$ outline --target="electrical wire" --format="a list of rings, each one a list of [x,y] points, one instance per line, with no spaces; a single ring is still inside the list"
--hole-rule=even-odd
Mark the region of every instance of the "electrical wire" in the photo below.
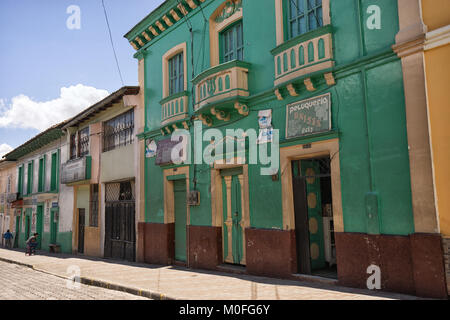
[[[104,0],[102,0],[102,4],[106,22],[109,34],[111,45],[114,55],[118,71],[122,85],[123,87],[124,85],[124,83],[118,60],[114,45],[113,41],[112,34],[108,18],[107,13],[104,2]]]

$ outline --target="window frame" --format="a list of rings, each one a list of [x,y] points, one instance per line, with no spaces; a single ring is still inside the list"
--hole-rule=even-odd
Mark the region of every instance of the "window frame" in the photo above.
[[[46,155],[43,155],[40,159],[39,157],[38,180],[38,193],[43,192],[45,191],[46,173]]]
[[[310,0],[285,0],[283,4],[284,4],[284,24],[285,30],[284,34],[285,38],[285,41],[287,41],[301,35],[317,29],[325,25],[324,16],[324,0],[321,0],[321,4],[317,5],[317,0],[313,0],[315,5],[313,8],[310,8]],[[293,1],[297,2],[303,2],[303,13],[299,15],[297,9],[293,7]],[[304,32],[301,32],[298,27],[299,21],[301,18],[305,19],[305,28]],[[313,28],[311,28],[310,23],[310,16],[312,12],[314,17],[316,21],[316,26]],[[295,20],[296,22],[298,33],[293,35],[291,25]],[[291,15],[293,8],[297,14],[294,18]],[[321,16],[321,20],[317,21],[319,18],[318,13],[319,9],[322,13]]]
[[[34,172],[34,160],[32,160],[27,163],[27,182],[26,195],[30,195],[33,194]],[[30,165],[31,167],[31,176],[30,173]]]
[[[187,64],[187,42],[182,43],[177,45],[166,52],[162,57],[163,86],[162,91],[162,95],[163,99],[172,96],[170,93],[170,83],[169,64],[169,60],[179,54],[183,52],[183,83],[182,90],[178,93],[183,92],[188,90],[188,85],[187,81],[188,77]]]
[[[77,157],[80,158],[89,155],[90,151],[89,149],[90,141],[90,130],[89,126],[77,131],[78,140],[77,143]],[[83,134],[86,134],[87,139],[86,140],[88,141],[84,141],[82,137]]]
[[[219,57],[220,64],[232,61],[237,60],[243,61],[245,57],[244,58],[245,48],[244,36],[243,25],[243,18],[233,22],[228,25],[222,30],[219,33],[219,37],[220,49],[219,47],[220,55],[220,59]],[[225,52],[226,46],[226,38],[232,31],[233,47],[232,51]],[[241,44],[242,45],[238,46],[238,32],[237,27],[240,26],[241,40]],[[233,54],[233,59],[226,59],[226,55]],[[238,52],[240,49],[242,53],[242,57],[239,57]]]
[[[50,192],[58,192],[59,190],[59,182],[60,152],[60,148],[56,151],[52,152],[51,157],[51,166],[50,187]],[[55,160],[54,162],[54,158],[55,156]]]
[[[168,82],[169,90],[169,96],[171,96],[181,92],[185,91],[184,84],[184,77],[186,76],[184,73],[184,52],[182,51],[168,59],[168,74],[169,84]]]
[[[135,140],[134,141],[135,118],[134,108],[132,108],[114,117],[103,122],[103,152],[106,152],[114,150],[124,146],[133,144]],[[125,126],[120,130],[116,132],[116,129],[121,123],[125,123]],[[131,121],[128,127],[126,122],[128,114]],[[124,118],[125,120],[120,122],[117,125],[116,123],[120,118]],[[110,140],[112,136],[114,138],[112,145]],[[109,123],[115,123],[112,127]],[[125,141],[122,143],[123,136]],[[111,126],[112,130],[107,128]],[[111,133],[107,131],[114,131]],[[118,139],[118,142],[115,140]]]
[[[91,184],[90,187],[90,197],[89,218],[89,226],[92,227],[98,227],[99,205],[100,201],[99,199],[100,193],[100,189],[99,184]],[[95,192],[95,188],[97,189]]]

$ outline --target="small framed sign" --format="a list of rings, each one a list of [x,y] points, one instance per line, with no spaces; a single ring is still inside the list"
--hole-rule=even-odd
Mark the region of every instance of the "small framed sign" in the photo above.
[[[286,139],[322,132],[331,131],[331,94],[328,93],[323,95],[297,102],[287,105],[286,114]]]

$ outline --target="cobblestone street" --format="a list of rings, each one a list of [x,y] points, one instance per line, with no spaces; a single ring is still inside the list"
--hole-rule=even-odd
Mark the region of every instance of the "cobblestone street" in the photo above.
[[[54,276],[50,275],[21,266],[0,261],[0,300],[149,300],[145,298],[117,291],[91,286],[81,284],[79,288],[71,289],[67,287],[67,280]]]

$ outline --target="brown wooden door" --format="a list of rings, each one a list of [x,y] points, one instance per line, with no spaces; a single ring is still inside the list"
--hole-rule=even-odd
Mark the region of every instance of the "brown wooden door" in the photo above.
[[[79,214],[78,221],[78,253],[84,254],[84,245],[85,225],[85,210],[84,208],[82,209],[78,209]]]

